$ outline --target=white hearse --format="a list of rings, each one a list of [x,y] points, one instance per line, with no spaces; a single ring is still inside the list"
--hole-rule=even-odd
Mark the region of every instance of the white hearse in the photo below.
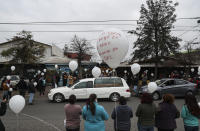
[[[73,85],[74,86],[68,87],[66,86],[52,89],[49,91],[48,96],[49,100],[57,102],[61,102],[69,98],[70,95],[74,94],[77,98],[78,99],[87,99],[91,93],[92,95],[93,93],[97,95],[97,98],[108,98],[112,101],[116,101],[118,100],[120,96],[124,96],[125,98],[129,98],[131,95],[129,88],[129,87],[124,79],[119,77],[102,77],[98,78],[90,78],[82,79]]]

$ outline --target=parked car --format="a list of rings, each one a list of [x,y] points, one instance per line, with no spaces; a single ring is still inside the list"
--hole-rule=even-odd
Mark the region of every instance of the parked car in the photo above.
[[[181,97],[186,95],[187,94],[196,94],[197,92],[197,84],[193,83],[190,82],[182,79],[178,79],[164,78],[166,79],[161,79],[154,82],[156,82],[158,86],[157,90],[152,93],[153,98],[154,100],[158,100],[158,99],[162,98],[163,94],[168,94],[168,93],[172,94],[176,97]],[[140,94],[144,93],[148,91],[147,88],[147,86],[144,86],[139,89],[139,94]]]
[[[10,75],[11,79],[10,79],[10,83],[11,85],[15,89],[16,85],[19,82],[20,78],[19,75]],[[2,81],[6,76],[4,76],[0,79],[0,86]],[[0,88],[1,88],[1,87]],[[1,90],[2,90],[2,89]]]
[[[96,94],[98,98],[108,98],[112,101],[116,101],[118,100],[120,96],[125,96],[123,97],[129,98],[131,95],[129,88],[129,87],[126,82],[123,78],[115,77],[103,77],[99,78],[89,78],[83,79],[74,84],[74,85],[70,87],[64,86],[66,87],[62,87],[51,89],[48,95],[49,100],[53,100],[56,102],[61,102],[69,98],[70,95],[74,94],[77,98],[78,99],[87,99],[90,95],[90,94],[94,93]]]

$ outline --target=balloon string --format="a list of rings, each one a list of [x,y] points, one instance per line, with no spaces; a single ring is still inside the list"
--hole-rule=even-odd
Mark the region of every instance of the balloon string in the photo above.
[[[17,120],[17,131],[19,131],[19,114],[17,112],[16,116]]]

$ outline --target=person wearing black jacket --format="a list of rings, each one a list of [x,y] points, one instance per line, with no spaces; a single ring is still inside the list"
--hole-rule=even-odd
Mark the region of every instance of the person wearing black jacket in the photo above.
[[[17,85],[16,85],[19,90],[19,94],[24,97],[25,97],[26,89],[27,91],[27,86],[26,82],[25,82],[23,77],[21,77],[21,78]]]
[[[33,83],[34,83],[34,79],[30,79],[32,80],[29,80],[28,88],[29,98],[29,105],[32,105],[33,104],[33,100],[35,92],[35,87]]]
[[[173,103],[174,103],[174,96],[170,94],[165,94],[163,97],[163,102],[159,103],[159,108],[158,108],[159,110],[156,115],[155,118],[156,123],[155,125],[158,129],[158,131],[174,131],[177,127],[175,118],[176,119],[180,117],[180,113],[176,107]]]
[[[2,103],[1,101],[0,113],[0,117],[1,116],[5,115],[7,107],[6,103],[6,99],[4,99]],[[0,131],[5,131],[5,127],[0,118]]]
[[[114,127],[115,131],[130,131],[131,125],[131,120],[130,120],[133,116],[132,109],[125,104],[127,104],[126,99],[125,97],[121,96],[119,99],[119,106],[115,107],[111,115],[111,117],[114,121]]]

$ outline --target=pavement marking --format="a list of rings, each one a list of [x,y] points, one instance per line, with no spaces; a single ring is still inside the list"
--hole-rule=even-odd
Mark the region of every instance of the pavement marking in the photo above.
[[[50,126],[57,130],[58,131],[63,131],[54,125],[43,120],[37,117],[33,116],[23,113],[20,113],[23,115],[31,118],[39,121],[45,124],[46,125]]]

